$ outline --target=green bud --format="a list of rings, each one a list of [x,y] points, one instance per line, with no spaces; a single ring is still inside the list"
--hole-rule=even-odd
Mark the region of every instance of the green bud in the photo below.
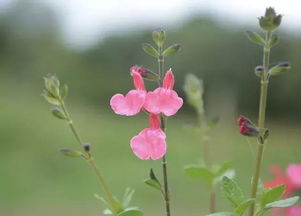
[[[256,32],[246,31],[247,36],[249,40],[259,45],[264,46],[265,46],[266,43],[264,39]]]
[[[270,69],[268,73],[270,75],[277,75],[282,73],[285,72],[289,71],[291,68],[291,66],[289,62],[282,62],[278,64]]]
[[[56,117],[60,119],[64,119],[63,120],[67,119],[67,118],[63,111],[58,107],[52,107],[51,109],[51,113]]]
[[[151,45],[147,43],[144,43],[142,46],[143,49],[145,53],[147,53],[149,55],[157,58],[159,55],[158,51]]]
[[[60,96],[63,100],[68,94],[68,87],[65,83],[60,89]]]
[[[153,31],[152,36],[154,41],[157,45],[159,47],[163,46],[164,43],[166,39],[166,32],[163,30],[155,30],[157,31]]]
[[[163,51],[162,55],[165,57],[176,53],[176,52],[180,50],[181,46],[178,44],[174,44],[172,45]]]
[[[203,115],[205,111],[204,110],[203,93],[204,95],[203,82],[203,81],[199,79],[195,76],[196,75],[191,74],[186,75],[186,76],[184,84],[183,89],[185,93],[187,98],[187,102],[193,107],[195,108],[197,112],[201,115]]]
[[[266,9],[265,15],[259,18],[259,23],[262,29],[267,32],[271,32],[273,31],[280,26],[282,17],[282,15],[277,15],[275,11],[272,7],[270,7]]]
[[[49,92],[45,90],[43,94],[42,95],[48,103],[52,104],[50,105],[60,106],[61,102],[60,104],[60,101],[51,94],[49,94]]]
[[[268,43],[268,47],[270,47],[270,48],[278,44],[279,42],[279,37],[276,35],[272,35],[269,40]]]
[[[44,77],[45,88],[49,93],[50,94],[57,98],[59,97],[59,88],[60,84],[59,81],[56,76],[51,76],[49,77]]]
[[[83,153],[77,150],[72,149],[68,148],[62,148],[64,149],[60,149],[60,152],[64,154],[65,156],[74,157],[82,157],[83,155]]]
[[[256,67],[255,68],[255,75],[261,78],[264,74],[264,67],[260,65]]]

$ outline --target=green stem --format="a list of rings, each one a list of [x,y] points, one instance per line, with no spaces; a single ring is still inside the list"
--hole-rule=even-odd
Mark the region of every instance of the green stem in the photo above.
[[[210,194],[210,213],[215,213],[216,211],[216,195],[215,190],[216,189],[212,188]]]
[[[263,60],[264,74],[261,79],[261,91],[260,96],[259,113],[258,124],[259,134],[257,152],[255,169],[254,171],[251,189],[251,198],[255,199],[255,201],[257,196],[258,182],[259,182],[262,163],[265,144],[265,140],[263,139],[262,138],[264,134],[265,130],[265,122],[266,106],[267,102],[268,82],[268,75],[269,63],[270,51],[270,47],[264,46]],[[249,216],[253,216],[255,211],[255,203],[250,207]],[[271,34],[269,31],[266,35],[266,42],[270,40]]]
[[[106,195],[112,207],[114,212],[113,211],[114,214],[117,213],[117,207],[112,194],[105,180],[100,171],[96,165],[93,158],[90,153],[88,153],[84,151],[84,157],[87,161],[89,165],[96,175],[100,184],[101,184]],[[81,149],[82,148],[84,144],[79,133],[75,127],[68,111],[65,105],[64,101],[61,101],[61,107],[63,111],[66,116],[66,121],[67,121],[70,128],[76,139],[80,145]]]
[[[163,156],[162,161],[163,178],[164,186],[164,197],[166,212],[166,216],[171,216],[170,205],[170,194],[168,184],[167,164],[167,161],[166,156]],[[159,50],[158,65],[158,72],[159,80],[158,82],[159,86],[162,86],[163,69],[164,65],[164,58],[162,54],[163,50],[163,46],[159,46]],[[161,113],[160,117],[161,123],[161,128],[165,133],[166,128],[165,127],[165,119]]]

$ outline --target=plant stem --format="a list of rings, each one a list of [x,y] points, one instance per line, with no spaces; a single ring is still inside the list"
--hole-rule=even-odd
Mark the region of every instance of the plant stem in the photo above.
[[[170,196],[168,184],[167,164],[167,160],[165,154],[162,159],[163,181],[164,179],[164,197],[166,212],[166,216],[171,216],[170,205]],[[159,50],[158,65],[159,86],[162,86],[163,69],[164,63],[164,58],[162,54],[163,48],[162,46],[159,46]],[[161,123],[161,129],[165,132],[166,130],[165,119],[161,113],[160,117]]]
[[[210,213],[215,213],[216,211],[216,195],[215,190],[216,189],[212,188],[210,194]]]
[[[112,208],[114,214],[117,213],[117,208],[112,194],[106,182],[99,169],[96,165],[93,158],[90,153],[88,153],[84,151],[84,157],[87,161],[89,165],[96,175],[100,184],[101,184],[106,195],[113,209]],[[79,133],[75,127],[68,111],[65,105],[64,101],[61,100],[61,107],[66,117],[66,120],[70,128],[76,139],[80,145],[81,149],[82,148],[84,144]]]
[[[267,102],[268,80],[269,59],[270,55],[270,47],[266,46],[264,47],[263,60],[264,74],[261,79],[261,91],[260,95],[259,114],[258,122],[259,134],[257,151],[256,162],[251,189],[251,198],[255,199],[256,200],[257,195],[258,181],[259,183],[260,174],[263,158],[265,140],[262,138],[264,134],[265,130],[265,122],[266,106]],[[253,216],[255,211],[255,203],[250,207],[249,216]],[[270,40],[271,34],[272,33],[268,32],[266,34],[266,42]]]

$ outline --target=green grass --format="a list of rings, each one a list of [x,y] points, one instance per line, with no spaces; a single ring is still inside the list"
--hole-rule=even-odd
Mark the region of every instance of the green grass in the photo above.
[[[92,197],[94,193],[103,194],[94,175],[83,160],[65,157],[60,154],[58,150],[63,147],[77,147],[75,140],[65,123],[52,117],[49,112],[47,105],[40,96],[38,90],[32,92],[25,87],[20,87],[14,91],[8,91],[10,85],[4,83],[1,87],[0,154],[0,215],[18,216],[59,215],[71,215],[75,216],[90,215],[101,215],[102,204]],[[97,162],[113,191],[115,195],[120,196],[126,187],[131,187],[137,190],[132,204],[140,206],[145,212],[145,216],[163,215],[163,205],[160,195],[151,188],[144,185],[143,181],[146,177],[150,168],[154,168],[157,175],[161,177],[160,161],[141,161],[134,156],[129,147],[129,140],[148,124],[147,117],[143,114],[129,118],[115,115],[105,107],[87,107],[79,103],[67,104],[76,125],[85,141],[92,143],[92,150]],[[198,137],[183,125],[185,121],[193,119],[191,116],[181,113],[168,120],[168,162],[173,216],[187,215],[188,211],[190,216],[203,215],[207,212],[208,206],[207,196],[208,192],[207,187],[203,183],[186,178],[183,174],[183,168],[186,164],[199,162],[201,154],[201,144]],[[232,160],[237,173],[237,180],[248,194],[253,162],[250,145],[254,147],[255,140],[246,138],[239,135],[233,116],[223,119],[220,124],[213,132],[214,136],[211,140],[212,159],[217,163]],[[269,178],[268,167],[272,164],[279,164],[284,167],[291,162],[299,162],[300,142],[299,128],[282,125],[278,127],[270,122],[271,136],[264,161],[263,174],[264,178]],[[226,210],[230,207],[223,202],[221,194],[218,199],[218,206],[220,210]]]

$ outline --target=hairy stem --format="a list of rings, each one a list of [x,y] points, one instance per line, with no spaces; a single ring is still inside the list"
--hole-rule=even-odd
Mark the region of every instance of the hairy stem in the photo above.
[[[162,161],[163,178],[164,184],[164,197],[166,212],[166,216],[171,216],[170,205],[170,194],[168,184],[167,162],[166,156],[163,156]],[[164,58],[162,54],[163,48],[162,46],[159,46],[159,50],[158,65],[159,86],[162,86],[163,69],[164,63]],[[165,133],[166,128],[166,124],[164,116],[161,114],[160,118],[161,122],[161,128]]]
[[[112,194],[106,182],[99,169],[96,165],[93,158],[90,153],[88,153],[84,151],[84,157],[87,161],[89,165],[96,175],[100,184],[101,184],[106,195],[113,209],[112,208],[114,214],[117,213],[117,208]],[[79,133],[75,127],[73,122],[68,111],[64,102],[65,101],[61,101],[61,107],[66,117],[66,120],[73,134],[80,145],[81,149],[82,148],[84,144]]]
[[[265,140],[263,139],[262,138],[264,134],[265,130],[265,122],[266,106],[267,102],[268,82],[268,75],[269,63],[270,51],[270,47],[264,46],[263,60],[264,74],[261,79],[261,91],[260,96],[259,113],[258,122],[259,134],[257,151],[256,162],[255,168],[252,181],[251,190],[251,198],[256,199],[257,195],[258,183],[260,178],[260,174],[263,158]],[[250,207],[249,216],[253,216],[255,212],[255,203]],[[269,31],[267,34],[266,32],[266,42],[270,40],[271,34]]]

